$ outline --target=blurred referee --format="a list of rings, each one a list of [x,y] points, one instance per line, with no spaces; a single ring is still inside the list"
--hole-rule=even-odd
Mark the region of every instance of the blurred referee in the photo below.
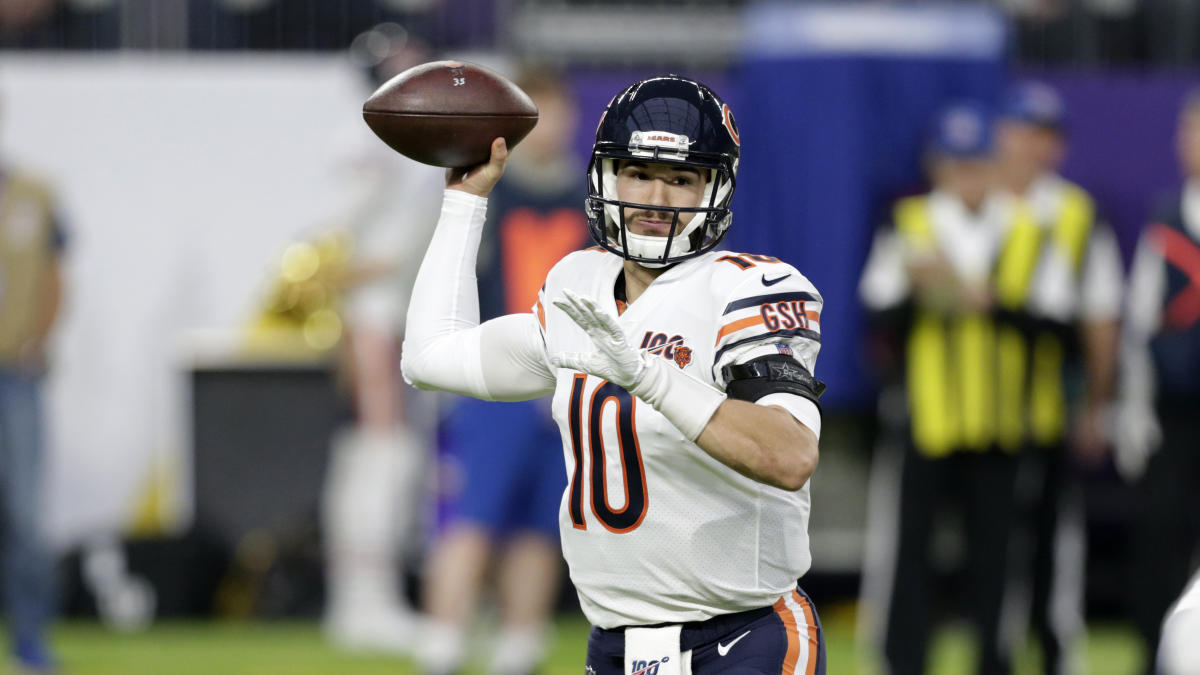
[[[1041,233],[1021,201],[997,187],[992,114],[978,103],[963,103],[948,107],[938,116],[926,148],[926,165],[934,187],[930,193],[901,200],[893,209],[892,226],[877,234],[860,286],[860,296],[879,329],[903,336],[901,372],[910,420],[901,443],[880,448],[872,470],[868,554],[863,591],[886,622],[884,653],[888,672],[896,675],[925,673],[927,648],[942,585],[941,562],[934,550],[936,524],[947,511],[961,517],[966,579],[962,593],[980,645],[977,673],[1009,673],[1011,659],[1000,637],[1000,620],[1007,568],[1009,533],[1013,522],[1015,482],[1026,430],[1022,412],[1023,342],[1016,326],[1002,318],[1000,310],[1022,307],[1036,259],[1025,243]],[[894,546],[879,544],[894,536]]]
[[[1093,200],[1082,188],[1056,174],[1065,152],[1063,103],[1055,90],[1043,84],[1029,82],[1012,87],[1006,98],[997,128],[999,175],[1002,185],[1024,201],[1038,226],[1035,238],[1025,244],[1031,259],[1036,261],[1023,308],[1012,317],[1024,337],[1028,367],[1024,395],[1029,451],[1023,454],[1018,480],[1019,537],[1014,543],[1015,552],[1024,553],[1014,570],[1018,579],[1006,601],[1032,596],[1031,619],[1041,644],[1044,673],[1068,673],[1082,670],[1079,639],[1083,632],[1083,588],[1085,553],[1083,496],[1068,447],[1082,464],[1093,465],[1103,458],[1116,366],[1116,341],[1123,271],[1117,240],[1109,227],[1098,224]],[[1078,372],[1081,355],[1084,381],[1076,384],[1072,375]],[[1068,434],[1072,408],[1075,412],[1074,434]],[[1073,397],[1067,393],[1080,390],[1083,396]]]

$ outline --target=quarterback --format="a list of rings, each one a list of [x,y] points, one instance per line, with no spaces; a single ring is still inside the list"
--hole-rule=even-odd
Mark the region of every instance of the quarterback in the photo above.
[[[639,675],[690,673],[824,673],[824,643],[815,608],[796,583],[811,565],[808,536],[809,480],[817,465],[822,385],[812,374],[820,343],[821,296],[803,274],[773,257],[714,250],[730,227],[740,141],[732,111],[708,87],[687,79],[666,75],[637,82],[616,96],[603,112],[589,166],[586,214],[596,247],[566,255],[549,273],[532,310],[479,324],[476,255],[490,192],[503,173],[507,152],[503,139],[495,139],[489,163],[448,174],[442,214],[414,285],[403,352],[403,373],[411,384],[494,400],[524,400],[553,394],[552,412],[562,434],[568,483],[558,511],[563,550],[585,615],[593,626],[587,653],[588,673]]]

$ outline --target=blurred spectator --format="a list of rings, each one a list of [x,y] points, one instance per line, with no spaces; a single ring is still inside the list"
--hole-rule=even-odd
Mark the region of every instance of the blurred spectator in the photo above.
[[[193,49],[310,50],[326,50],[343,49],[373,26],[385,21],[393,21],[410,28],[418,21],[424,21],[421,12],[396,12],[388,5],[377,0],[187,0],[187,45]]]
[[[458,400],[445,425],[448,456],[443,480],[451,502],[448,527],[436,543],[428,562],[425,601],[431,627],[416,656],[427,673],[442,674],[460,670],[466,657],[466,634],[478,606],[489,561],[495,556],[501,629],[488,667],[491,673],[510,675],[532,672],[544,654],[548,616],[558,595],[562,563],[558,537],[558,509],[566,483],[561,438],[547,399],[516,403],[497,403],[465,398]],[[481,320],[531,310],[545,274],[562,256],[581,247],[587,237],[583,200],[582,170],[569,153],[577,118],[576,102],[563,81],[554,73],[528,70],[515,80],[532,98],[540,111],[538,125],[514,152],[505,175],[490,196],[478,267]]]
[[[1200,457],[1196,439],[1200,437],[1197,403],[1200,399],[1200,90],[1188,97],[1179,118],[1178,150],[1187,183],[1158,208],[1139,240],[1132,265],[1121,349],[1121,411],[1117,428],[1117,465],[1127,478],[1136,482],[1139,505],[1133,528],[1134,564],[1131,587],[1134,618],[1147,648],[1146,672],[1152,672],[1164,614],[1183,588],[1192,569],[1198,537],[1195,518],[1200,485]]]
[[[54,0],[6,0],[0,3],[0,28],[7,32],[14,32],[26,29],[30,26],[44,19],[53,12],[55,4]]]
[[[1020,563],[1019,595],[1032,598],[1031,618],[1042,647],[1044,673],[1078,672],[1082,654],[1076,651],[1083,632],[1084,524],[1083,493],[1068,454],[1068,389],[1068,367],[1082,348],[1087,382],[1071,445],[1085,465],[1094,465],[1102,458],[1115,374],[1117,326],[1123,269],[1116,238],[1110,229],[1097,223],[1094,202],[1083,189],[1056,174],[1065,153],[1063,103],[1055,90],[1039,83],[1026,83],[1013,88],[1008,94],[998,126],[997,141],[1000,180],[1004,186],[1025,201],[1039,227],[1036,240],[1027,241],[1027,254],[1036,261],[1026,301],[1013,318],[1022,331],[1029,368],[1024,401],[1030,451],[1023,455],[1019,484],[1022,540],[1032,543],[1031,558]]]
[[[14,662],[21,672],[50,673],[55,667],[44,635],[54,609],[54,560],[43,535],[42,499],[44,447],[41,384],[48,367],[48,343],[58,315],[62,290],[61,258],[66,240],[56,210],[55,199],[49,187],[7,165],[0,165],[0,487],[3,497],[3,587]]]
[[[941,557],[931,547],[940,513],[951,504],[962,519],[966,569],[965,596],[980,648],[978,673],[1009,673],[1009,660],[999,636],[1009,534],[1014,512],[1014,486],[1024,429],[1021,413],[1021,386],[1025,378],[1018,329],[997,318],[999,308],[1018,308],[1025,298],[1036,257],[1013,254],[1013,245],[1038,236],[1039,227],[1017,200],[996,188],[991,116],[981,105],[965,103],[948,107],[938,116],[927,149],[927,167],[934,189],[928,194],[902,200],[894,207],[892,228],[878,234],[860,285],[861,298],[882,329],[889,327],[904,340],[902,365],[910,419],[904,444],[882,448],[875,461],[884,467],[898,467],[899,475],[876,471],[871,488],[898,484],[898,503],[871,512],[899,522],[871,523],[871,531],[896,532],[894,558],[868,566],[866,581],[886,605],[878,615],[887,621],[884,649],[888,673],[923,673],[938,596]]]
[[[414,399],[422,395],[406,387],[399,375],[399,352],[405,299],[439,211],[443,171],[399,156],[372,135],[358,118],[337,140],[339,184],[344,202],[336,215],[348,227],[354,240],[345,310],[344,370],[352,386],[355,424],[334,438],[323,501],[327,567],[326,631],[335,643],[348,649],[408,653],[417,618],[405,599],[399,554],[410,540],[420,497],[421,476],[426,470],[431,431],[418,422],[429,415],[413,414]],[[372,89],[401,71],[431,58],[426,45],[397,24],[382,24],[358,37],[350,54],[365,73]]]
[[[121,46],[121,3],[115,0],[4,0],[0,5],[0,47],[71,49],[113,49]]]

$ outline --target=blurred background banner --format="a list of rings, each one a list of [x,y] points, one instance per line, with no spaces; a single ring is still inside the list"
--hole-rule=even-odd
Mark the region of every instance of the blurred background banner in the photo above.
[[[920,150],[932,113],[956,99],[997,100],[1005,81],[1006,29],[1002,16],[987,7],[772,3],[751,6],[746,15],[742,51],[732,79],[745,152],[734,209],[740,223],[751,226],[731,229],[732,249],[772,253],[792,262],[819,287],[827,305],[822,324],[829,335],[839,336],[822,344],[820,374],[831,386],[823,401],[831,407],[869,405],[872,387],[859,354],[862,325],[856,307],[857,279],[883,205],[922,186]]]
[[[1155,202],[1183,180],[1175,154],[1171,150],[1175,147],[1180,103],[1198,84],[1197,72],[1184,70],[1098,69],[1072,69],[1060,67],[1020,68],[1015,75],[1038,79],[1053,86],[1061,93],[1068,115],[1066,131],[1070,144],[1063,171],[1064,175],[1091,188],[1097,196],[1103,216],[1110,220],[1128,258]]]
[[[49,379],[50,431],[48,490],[51,532],[62,545],[96,532],[129,530],[139,518],[142,527],[175,530],[186,525],[191,514],[189,404],[185,397],[186,369],[212,352],[228,353],[265,294],[272,264],[288,242],[327,224],[337,198],[332,177],[338,142],[354,144],[361,101],[360,76],[344,59],[318,56],[214,56],[202,58],[114,54],[110,56],[5,56],[0,72],[0,87],[4,92],[3,155],[55,179],[73,238],[67,269],[70,292],[57,341],[58,366]]]

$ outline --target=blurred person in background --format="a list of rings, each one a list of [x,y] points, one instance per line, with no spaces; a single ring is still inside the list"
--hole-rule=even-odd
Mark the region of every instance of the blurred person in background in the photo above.
[[[0,162],[0,487],[3,497],[3,587],[14,667],[19,673],[48,673],[56,671],[45,633],[54,611],[54,560],[43,533],[42,503],[44,436],[41,384],[48,367],[48,347],[61,302],[63,282],[61,263],[66,239],[50,187],[6,164]]]
[[[1200,91],[1193,91],[1184,103],[1179,119],[1177,150],[1187,182],[1157,208],[1148,227],[1141,233],[1132,263],[1121,343],[1120,413],[1116,433],[1116,461],[1123,475],[1136,484],[1138,506],[1133,525],[1132,549],[1134,558],[1130,586],[1133,615],[1146,647],[1145,673],[1152,672],[1164,614],[1183,589],[1192,570],[1197,543],[1197,499],[1200,494],[1200,417],[1197,413],[1200,399]]]
[[[1156,665],[1161,675],[1188,675],[1200,672],[1200,643],[1196,638],[1200,633],[1200,573],[1196,573],[1192,578],[1183,594],[1172,606],[1163,623],[1162,634]]]
[[[898,486],[898,503],[871,509],[870,537],[895,540],[893,549],[867,561],[865,592],[886,624],[883,649],[888,671],[896,675],[924,673],[930,634],[939,601],[941,566],[933,548],[935,525],[948,509],[962,520],[966,576],[962,591],[979,645],[977,673],[1008,673],[1010,660],[999,635],[1010,531],[1015,512],[1014,489],[1024,429],[1020,408],[1021,385],[1020,338],[1015,329],[997,318],[999,308],[1019,306],[1026,295],[1032,260],[1012,255],[1011,244],[1038,232],[1038,226],[1017,200],[997,188],[991,113],[978,103],[966,102],[944,108],[935,119],[925,158],[933,189],[927,194],[901,200],[894,206],[892,227],[877,234],[860,285],[860,296],[880,330],[891,331],[904,344],[896,349],[902,363],[889,365],[903,377],[910,420],[904,443],[881,449],[872,478],[872,500]]]
[[[1055,90],[1041,83],[1021,83],[1008,92],[997,127],[998,170],[1002,185],[1025,201],[1039,227],[1028,241],[1014,241],[1009,251],[1026,257],[1025,269],[1033,274],[1023,307],[1007,315],[1021,327],[1029,376],[1026,380],[1025,411],[1029,451],[1023,454],[1018,484],[1020,542],[1031,548],[1015,568],[1014,598],[1030,599],[1032,624],[1039,639],[1045,673],[1077,672],[1082,668],[1080,642],[1084,630],[1083,597],[1085,567],[1085,530],[1083,493],[1067,446],[1071,447],[1080,463],[1093,467],[1103,458],[1115,379],[1117,334],[1123,271],[1118,243],[1111,229],[1097,222],[1095,205],[1086,191],[1056,174],[1065,154],[1063,102]],[[1069,415],[1068,392],[1078,390],[1070,376],[1082,350],[1085,379],[1081,404],[1076,415]],[[1075,419],[1074,434],[1070,433],[1069,419]]]
[[[488,662],[490,673],[516,675],[532,672],[545,653],[549,617],[560,589],[561,564],[557,510],[566,484],[559,430],[550,414],[549,400],[501,403],[463,397],[455,402],[444,424],[445,454],[440,482],[449,502],[448,523],[428,558],[424,604],[431,624],[415,654],[426,673],[452,673],[462,668],[468,653],[466,635],[480,602],[489,563],[494,562],[500,629]],[[480,314],[482,320],[527,311],[537,300],[538,290],[549,269],[565,255],[582,247],[587,240],[579,162],[569,153],[578,118],[576,99],[561,76],[550,70],[527,68],[514,81],[534,99],[540,120],[508,164],[507,171],[489,197],[488,218],[478,259]]]
[[[432,432],[415,421],[431,417],[412,412],[421,395],[406,387],[399,374],[401,328],[409,290],[440,205],[435,197],[443,181],[442,170],[419,164],[387,149],[357,117],[337,140],[338,178],[342,201],[335,217],[350,228],[353,245],[344,315],[343,369],[352,389],[354,424],[335,435],[322,502],[327,559],[326,632],[335,643],[347,649],[406,654],[417,626],[416,615],[405,598],[402,555],[412,538],[420,496],[421,474],[427,469]],[[431,58],[424,43],[397,24],[381,24],[355,39],[350,55],[365,72],[372,90],[396,74]]]

